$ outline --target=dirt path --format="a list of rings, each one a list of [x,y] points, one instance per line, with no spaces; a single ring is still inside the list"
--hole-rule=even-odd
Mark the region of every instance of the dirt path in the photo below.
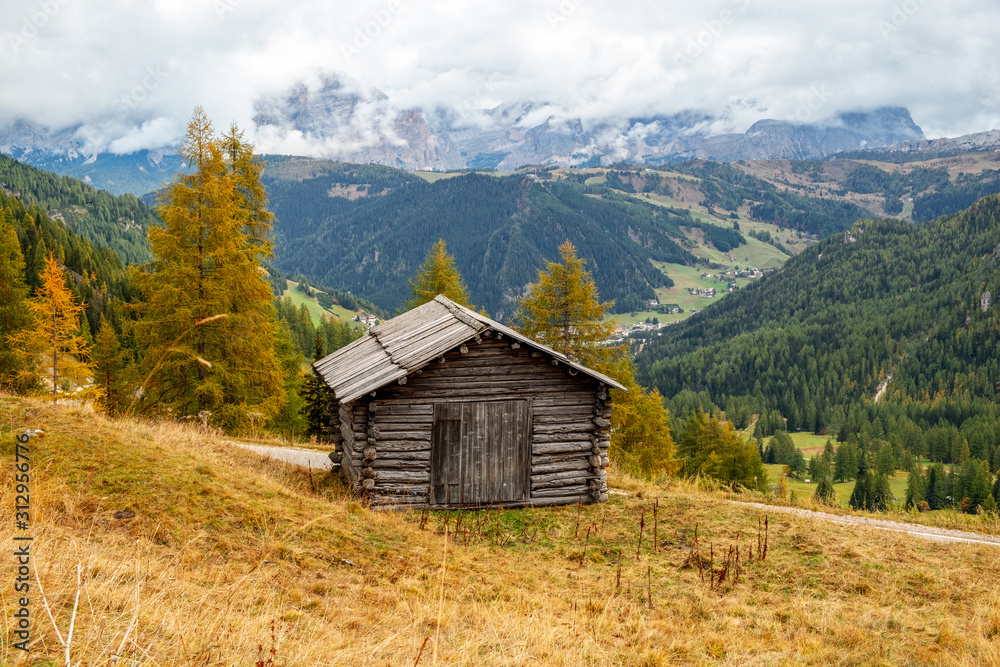
[[[332,463],[326,452],[311,450],[259,445],[254,445],[232,441],[228,441],[231,444],[280,460],[304,467],[310,467],[316,470],[328,470],[332,469]]]
[[[798,508],[737,501],[731,501],[735,504],[754,508],[769,512],[773,511],[793,514],[835,523],[861,526],[881,530],[904,533],[925,539],[944,542],[984,544],[1000,547],[1000,537],[991,535],[906,523],[846,515],[836,515]]]
[[[984,544],[1000,547],[1000,537],[991,535],[898,522],[847,515],[836,515],[798,508],[737,501],[730,501],[735,504],[770,512],[788,513],[835,523],[861,526],[881,530],[904,533],[925,539],[944,542],[950,542]],[[301,466],[321,470],[329,470],[333,466],[326,452],[311,450],[248,444],[230,441],[234,445],[277,459]]]

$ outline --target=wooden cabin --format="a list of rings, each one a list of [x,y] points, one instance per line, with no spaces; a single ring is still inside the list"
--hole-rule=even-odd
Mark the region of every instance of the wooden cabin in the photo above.
[[[610,388],[624,389],[622,385],[515,331],[439,295],[432,301],[371,328],[364,337],[313,364],[330,389],[331,427],[337,450],[331,456],[355,491],[366,496],[373,507],[404,508],[490,506],[515,507],[601,502],[607,499],[606,475],[611,409]]]

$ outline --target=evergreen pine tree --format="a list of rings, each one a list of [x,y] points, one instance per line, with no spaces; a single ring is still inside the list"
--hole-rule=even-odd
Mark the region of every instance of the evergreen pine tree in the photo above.
[[[931,510],[942,509],[948,505],[947,494],[947,484],[944,467],[940,462],[930,466],[928,471],[925,498]]]
[[[835,501],[835,489],[829,476],[823,476],[820,480],[814,495],[816,500],[824,504],[833,504]]]
[[[921,502],[926,500],[926,480],[918,464],[910,468],[905,501],[907,508],[917,508]]]
[[[101,402],[107,412],[117,414],[124,410],[129,400],[125,361],[126,354],[122,351],[119,339],[113,327],[102,315],[100,327],[91,351],[91,355],[95,384],[102,389],[103,396]]]
[[[92,374],[90,366],[81,360],[89,356],[89,351],[79,331],[81,314],[85,306],[76,303],[74,296],[66,284],[62,269],[53,256],[49,255],[41,276],[41,284],[34,298],[27,303],[33,319],[32,324],[10,339],[11,345],[21,356],[22,361],[21,380],[34,386],[43,378],[51,384],[51,393],[54,400],[62,384],[72,382],[82,386]]]
[[[284,395],[284,374],[276,350],[277,326],[270,288],[260,264],[271,252],[268,232],[272,218],[259,180],[262,167],[235,130],[222,139],[215,138],[211,124],[201,107],[195,110],[181,153],[195,172],[181,175],[166,189],[157,212],[164,223],[147,232],[154,261],[138,275],[138,283],[145,297],[137,335],[144,357],[143,409],[165,410],[176,416],[195,415],[202,411],[213,412],[213,422],[232,431],[249,425],[251,419],[268,418],[280,410]]]
[[[858,465],[856,448],[850,442],[844,442],[837,448],[833,476],[836,481],[842,483],[850,480],[854,478],[856,474]]]
[[[871,511],[885,511],[895,499],[892,493],[887,476],[883,474],[875,474],[875,480],[872,489],[872,496]]]
[[[31,323],[32,318],[27,306],[26,300],[28,289],[24,281],[25,263],[15,229],[9,220],[7,210],[0,208],[0,387],[16,388],[19,374],[24,360],[11,346],[10,337],[16,336]]]
[[[987,495],[982,504],[983,511],[994,516],[997,512],[997,502],[996,504],[993,494]]]
[[[303,434],[306,429],[306,423],[302,413],[305,403],[301,396],[302,386],[306,376],[301,370],[303,357],[286,322],[281,320],[278,329],[276,343],[276,351],[285,375],[284,387],[285,397],[277,413],[268,420],[267,425],[270,430],[294,437]]]
[[[826,442],[824,447],[823,456],[825,459],[828,466],[832,466],[835,460],[835,450],[832,441],[828,438]]]
[[[809,461],[809,475],[813,482],[817,482],[823,478],[831,476],[831,470],[824,455],[813,455]]]
[[[878,450],[876,457],[876,473],[880,475],[890,476],[895,474],[896,466],[894,454],[891,447],[883,443],[883,444]]]
[[[446,251],[445,241],[439,239],[429,251],[423,264],[418,269],[415,279],[410,281],[411,297],[404,305],[404,310],[409,310],[432,300],[439,294],[461,305],[471,308],[470,299],[466,286],[455,264],[454,257]]]
[[[874,480],[868,464],[868,456],[867,451],[861,450],[858,455],[857,459],[858,463],[857,474],[855,486],[850,497],[849,504],[852,509],[859,509],[871,511],[874,506],[875,497]]]
[[[800,479],[807,468],[806,462],[801,450],[793,447],[789,463],[787,464],[793,477]]]
[[[985,502],[987,496],[991,494],[990,482],[991,476],[986,462],[970,459],[968,464],[970,468],[967,480],[964,485],[963,499],[966,511],[970,513],[976,513],[977,508]]]
[[[329,411],[327,405],[329,398],[326,382],[319,376],[316,370],[312,369],[311,373],[307,375],[303,383],[301,395],[305,402],[302,413],[306,421],[306,435],[324,439],[329,436]],[[325,357],[322,339],[317,332],[314,341],[313,363]]]
[[[799,431],[799,411],[796,404],[792,403],[789,408],[786,422],[783,429],[790,433]]]

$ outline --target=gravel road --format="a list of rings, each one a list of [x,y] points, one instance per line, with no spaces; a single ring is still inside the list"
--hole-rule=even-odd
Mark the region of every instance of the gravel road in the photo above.
[[[730,501],[735,504],[770,512],[788,513],[834,523],[862,526],[868,528],[904,533],[925,539],[946,542],[985,544],[1000,547],[1000,537],[977,533],[862,517],[847,515],[836,515],[798,508],[737,501]],[[232,444],[254,451],[260,454],[301,466],[316,469],[328,470],[333,467],[327,453],[319,451],[247,444],[234,442]]]
[[[836,515],[798,508],[736,501],[731,501],[735,504],[754,508],[769,512],[783,512],[835,523],[855,525],[882,530],[904,533],[925,539],[944,542],[950,542],[984,544],[1000,547],[1000,537],[984,534],[891,521],[846,515]]]
[[[310,467],[314,469],[330,470],[333,465],[326,452],[310,450],[247,444],[232,441],[231,444],[280,460],[304,467]]]

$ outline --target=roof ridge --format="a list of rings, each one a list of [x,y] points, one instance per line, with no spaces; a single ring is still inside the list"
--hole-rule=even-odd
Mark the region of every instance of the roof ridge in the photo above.
[[[443,305],[458,319],[463,323],[476,329],[480,329],[484,327],[490,327],[493,321],[486,316],[482,316],[471,309],[449,299],[443,295],[437,295],[434,299]],[[489,321],[483,321],[484,319]]]

